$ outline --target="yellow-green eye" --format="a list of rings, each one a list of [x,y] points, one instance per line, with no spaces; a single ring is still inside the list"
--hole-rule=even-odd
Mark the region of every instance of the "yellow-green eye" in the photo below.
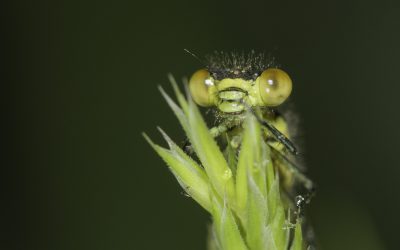
[[[192,97],[195,102],[199,105],[204,107],[208,107],[213,105],[213,103],[210,97],[209,88],[214,84],[209,72],[205,69],[201,69],[201,70],[196,71],[192,76],[189,82],[189,89]]]
[[[287,99],[291,92],[292,88],[292,82],[290,78],[287,73],[279,69],[274,68],[270,68],[262,72],[259,78],[259,87],[261,98],[263,102],[266,106],[276,106],[282,103]]]

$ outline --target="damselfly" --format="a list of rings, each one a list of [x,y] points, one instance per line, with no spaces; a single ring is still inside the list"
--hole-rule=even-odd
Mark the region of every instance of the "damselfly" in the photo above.
[[[290,96],[292,89],[292,81],[288,74],[277,67],[274,61],[263,54],[257,54],[253,51],[247,54],[243,53],[232,53],[216,52],[199,61],[204,62],[204,68],[197,71],[193,74],[188,83],[191,96],[196,103],[200,106],[213,109],[215,115],[216,125],[210,129],[211,134],[224,145],[228,145],[237,153],[240,149],[243,125],[247,113],[251,113],[263,127],[263,138],[270,147],[273,162],[280,175],[282,189],[299,216],[303,213],[303,206],[308,203],[315,190],[313,182],[302,173],[302,169],[296,164],[296,158],[300,153],[292,141],[289,126],[284,117],[277,109]]]
[[[188,138],[183,149],[173,142],[164,131],[160,130],[169,145],[169,149],[156,145],[148,136],[144,135],[150,144],[168,165],[187,194],[195,200],[212,215],[213,225],[210,249],[227,250],[238,249],[242,250],[291,249],[304,249],[313,245],[313,235],[308,228],[302,215],[304,205],[308,203],[314,191],[314,185],[298,168],[296,162],[299,152],[291,139],[288,123],[276,109],[290,96],[292,89],[292,79],[263,54],[250,53],[246,54],[216,52],[202,60],[204,68],[195,72],[187,83],[188,98],[184,98],[172,75],[170,77],[179,105],[174,102],[164,90],[160,89],[168,104],[176,115]],[[195,104],[213,111],[215,126],[209,130]]]
[[[235,149],[239,149],[241,136],[242,125],[245,118],[246,112],[251,112],[264,127],[264,138],[273,150],[275,165],[279,168],[286,192],[291,195],[298,195],[295,186],[302,185],[306,192],[299,200],[298,206],[302,205],[301,201],[305,202],[314,191],[313,183],[304,175],[296,164],[296,156],[300,154],[291,139],[289,125],[277,109],[290,95],[292,90],[292,81],[288,74],[282,70],[277,68],[273,59],[266,57],[263,53],[257,54],[253,51],[247,54],[216,52],[206,57],[204,68],[195,72],[190,79],[189,84],[190,93],[194,101],[200,106],[213,109],[217,125],[209,130],[214,137],[230,138],[229,144]]]

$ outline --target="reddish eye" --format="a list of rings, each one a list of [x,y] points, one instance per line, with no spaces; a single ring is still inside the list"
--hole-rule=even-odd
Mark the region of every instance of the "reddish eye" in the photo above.
[[[275,106],[279,105],[285,101],[291,93],[292,87],[292,82],[290,78],[287,73],[279,69],[272,68],[264,71],[262,73],[258,79],[259,81],[259,85],[260,95],[263,102],[266,106]]]

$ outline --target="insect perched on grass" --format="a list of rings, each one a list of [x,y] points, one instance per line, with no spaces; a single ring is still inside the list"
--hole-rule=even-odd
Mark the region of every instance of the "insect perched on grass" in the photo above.
[[[313,249],[313,234],[302,215],[304,204],[308,203],[314,191],[314,185],[300,170],[296,165],[296,158],[299,153],[291,138],[289,126],[283,116],[275,109],[289,97],[292,89],[292,82],[287,73],[277,67],[262,54],[251,53],[245,54],[215,52],[204,59],[204,68],[195,72],[186,84],[188,97],[183,97],[172,75],[170,79],[179,103],[178,105],[160,88],[161,92],[176,115],[188,138],[183,149],[172,141],[164,131],[159,129],[169,145],[169,149],[156,145],[145,135],[146,139],[167,164],[187,194],[195,200],[212,215],[213,225],[209,242],[209,250],[268,250],[288,249],[292,250]],[[209,130],[201,115],[196,104],[214,111],[216,125]]]
[[[232,149],[236,151],[240,148],[243,126],[247,111],[252,113],[263,127],[263,138],[268,144],[272,151],[272,159],[280,174],[282,185],[287,194],[293,198],[297,207],[301,210],[302,206],[309,201],[314,192],[314,185],[300,170],[296,163],[295,156],[300,153],[290,139],[290,126],[276,109],[280,105],[290,96],[292,89],[292,81],[288,74],[274,65],[274,61],[263,54],[257,54],[253,51],[247,54],[216,52],[206,57],[206,68],[196,71],[190,79],[189,84],[190,93],[194,101],[200,106],[214,109],[218,125],[209,130],[215,138],[222,137],[225,144],[229,144]]]

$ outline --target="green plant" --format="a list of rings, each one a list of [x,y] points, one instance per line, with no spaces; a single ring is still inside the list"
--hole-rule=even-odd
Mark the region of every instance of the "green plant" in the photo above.
[[[294,224],[291,223],[289,205],[282,198],[280,192],[279,175],[273,165],[270,155],[270,148],[262,138],[260,125],[252,114],[248,113],[244,125],[243,140],[237,157],[233,149],[228,145],[224,151],[221,150],[211,134],[196,105],[190,96],[186,99],[180,91],[174,79],[170,77],[178,102],[179,106],[160,88],[162,94],[178,119],[188,138],[200,162],[195,161],[176,144],[168,136],[163,130],[159,129],[169,146],[168,149],[155,144],[144,134],[145,138],[153,148],[167,164],[184,190],[197,202],[212,215],[213,225],[208,249],[229,250],[262,250],[286,249],[295,250],[304,249],[305,245],[302,237],[301,220],[296,218]]]

